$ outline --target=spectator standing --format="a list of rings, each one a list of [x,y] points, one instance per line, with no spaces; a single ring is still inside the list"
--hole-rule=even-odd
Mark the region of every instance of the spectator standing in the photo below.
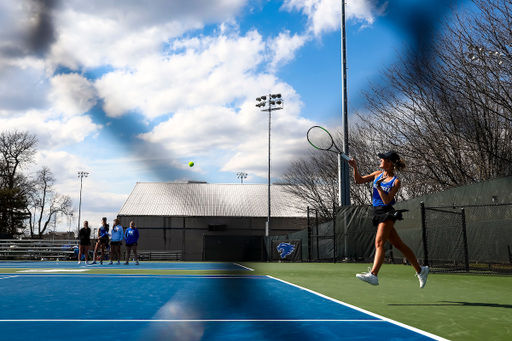
[[[94,255],[94,259],[92,263],[90,264],[96,264],[97,252],[100,246],[101,250],[100,264],[103,264],[103,260],[105,257],[105,249],[108,249],[109,237],[109,225],[107,222],[107,218],[103,217],[98,229],[97,236],[98,240],[95,247]]]
[[[113,227],[110,234],[111,236],[111,252],[110,256],[111,256],[109,265],[113,265],[114,255],[115,255],[118,261],[117,260],[117,265],[120,265],[121,253],[121,248],[122,242],[124,238],[124,233],[123,228],[120,224],[119,220],[114,218]]]
[[[130,222],[130,226],[126,231],[124,237],[125,237],[126,245],[126,260],[125,265],[129,265],[130,254],[132,249],[133,249],[136,265],[139,265],[138,259],[137,248],[137,242],[139,238],[139,233],[133,221]]]
[[[81,259],[82,253],[85,257],[85,264],[88,265],[88,252],[90,244],[90,236],[91,230],[88,225],[88,221],[84,221],[84,224],[83,222],[84,227],[80,229],[78,237],[79,241],[79,247],[78,262],[79,266],[81,263]]]

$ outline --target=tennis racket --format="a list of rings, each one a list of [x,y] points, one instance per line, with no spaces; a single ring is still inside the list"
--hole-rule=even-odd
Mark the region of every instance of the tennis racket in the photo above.
[[[333,152],[341,155],[343,160],[348,161],[352,159],[347,155],[342,152],[341,151],[334,142],[334,140],[329,132],[325,128],[318,126],[313,126],[308,130],[307,135],[308,142],[315,148],[321,150]]]

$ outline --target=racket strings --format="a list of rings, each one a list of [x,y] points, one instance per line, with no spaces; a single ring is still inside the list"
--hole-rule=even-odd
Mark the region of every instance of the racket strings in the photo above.
[[[328,150],[332,147],[334,142],[331,136],[327,131],[320,127],[312,127],[308,132],[307,137],[309,142],[316,148],[324,150]]]

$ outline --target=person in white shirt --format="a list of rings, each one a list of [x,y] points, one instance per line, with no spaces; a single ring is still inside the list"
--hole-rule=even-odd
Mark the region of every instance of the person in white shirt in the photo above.
[[[113,227],[110,234],[111,236],[111,256],[109,265],[113,264],[114,257],[116,257],[118,261],[117,260],[117,265],[120,265],[121,249],[122,242],[124,238],[124,233],[123,228],[120,224],[119,220],[118,219],[114,219]]]

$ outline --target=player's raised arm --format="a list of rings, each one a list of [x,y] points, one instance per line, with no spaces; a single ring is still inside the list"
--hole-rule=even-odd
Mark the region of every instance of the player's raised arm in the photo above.
[[[361,176],[361,175],[358,170],[356,161],[352,158],[348,163],[354,170],[354,179],[356,184],[361,184],[369,182],[375,180],[376,176],[380,175],[381,171],[377,171],[365,176]]]

